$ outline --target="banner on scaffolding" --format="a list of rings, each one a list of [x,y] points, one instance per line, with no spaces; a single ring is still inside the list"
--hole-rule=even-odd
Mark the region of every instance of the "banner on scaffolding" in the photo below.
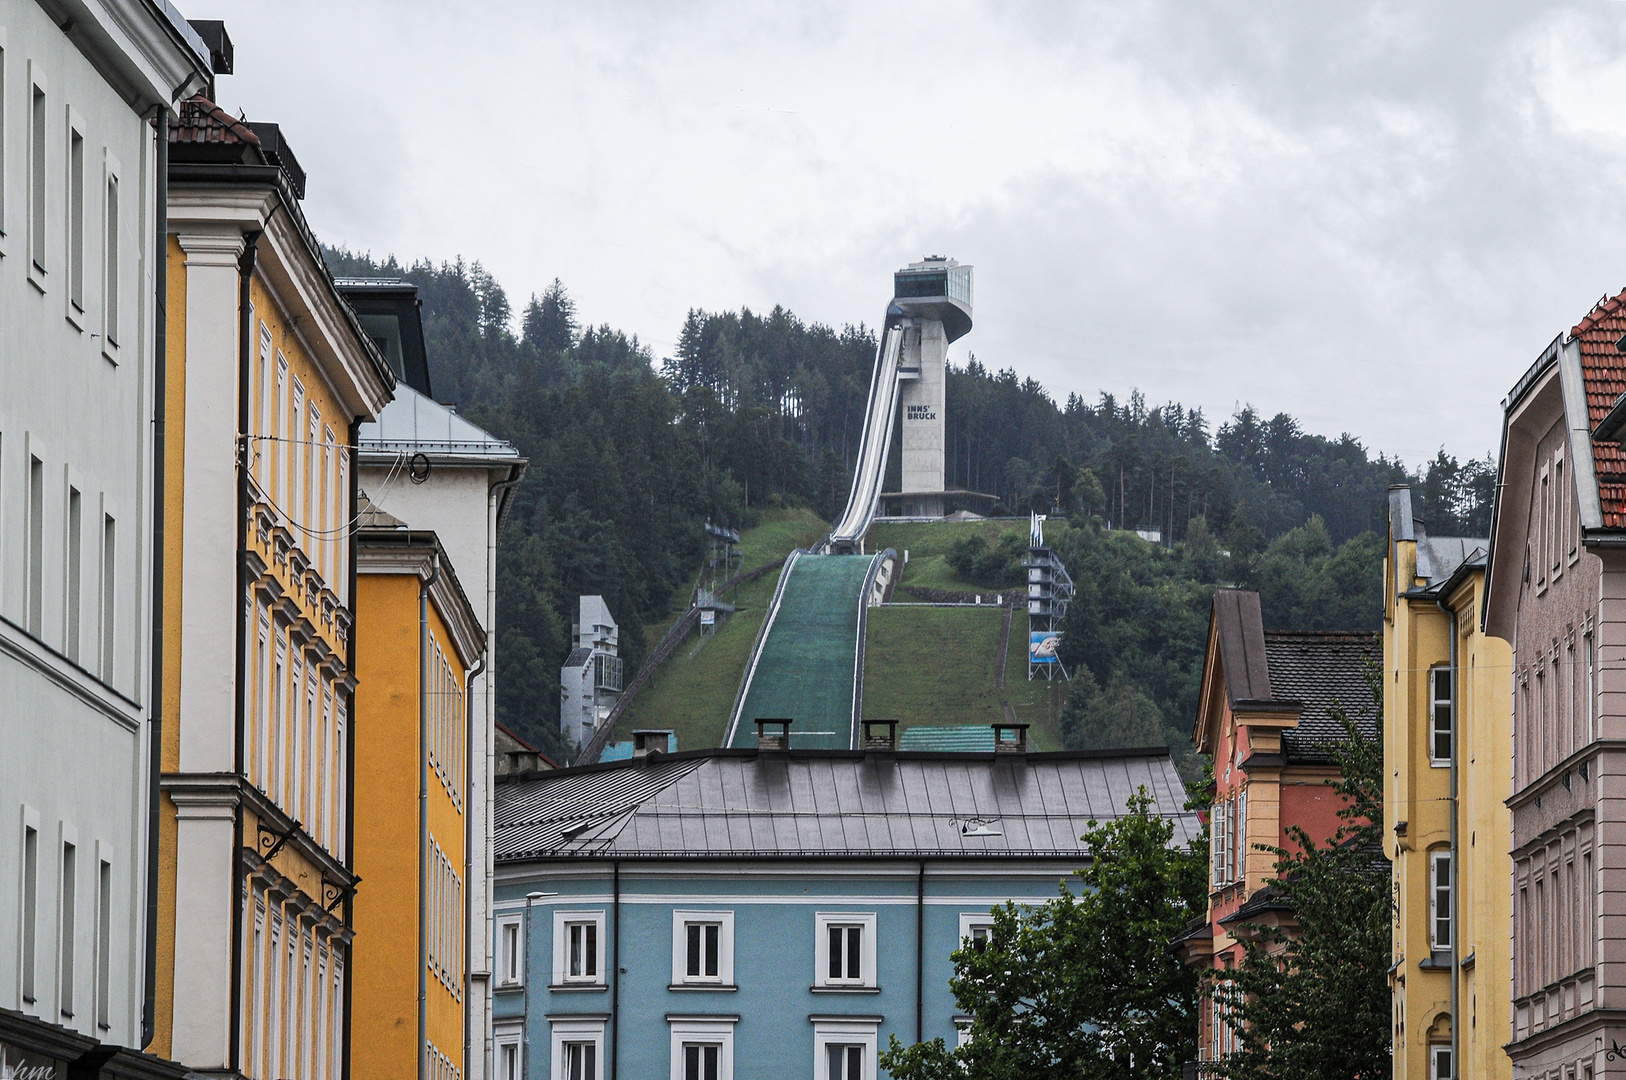
[[[1061,631],[1031,631],[1030,635],[1029,662],[1033,664],[1053,664],[1058,663],[1057,651],[1059,647],[1061,636]]]

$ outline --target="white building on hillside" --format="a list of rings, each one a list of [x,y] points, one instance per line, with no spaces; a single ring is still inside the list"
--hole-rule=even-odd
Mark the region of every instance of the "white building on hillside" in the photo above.
[[[585,744],[598,726],[608,717],[623,687],[622,659],[619,654],[619,629],[602,595],[584,595],[579,598],[578,622],[573,626],[574,647],[561,668],[561,730],[567,742],[580,746]]]
[[[166,1065],[131,1053],[146,1043],[153,1019],[150,970],[157,895],[149,887],[149,822],[157,808],[152,756],[161,722],[155,686],[153,549],[162,536],[155,518],[155,379],[163,358],[155,333],[163,285],[160,131],[151,123],[210,80],[210,49],[165,0],[3,0],[0,12],[0,703],[0,1013],[0,1072],[57,1062],[59,1074],[121,1076]]]

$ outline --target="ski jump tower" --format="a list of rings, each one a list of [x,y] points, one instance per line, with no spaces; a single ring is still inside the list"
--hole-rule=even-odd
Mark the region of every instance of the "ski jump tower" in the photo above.
[[[972,326],[972,267],[941,256],[930,256],[894,273],[894,299],[889,303],[871,385],[862,440],[849,503],[831,533],[824,551],[857,551],[875,515],[885,475],[894,423],[902,415],[900,492],[885,495],[900,502],[903,517],[942,517],[944,510],[946,357],[948,345],[969,332]]]
[[[898,373],[902,420],[900,499],[903,517],[942,517],[944,512],[946,358],[948,345],[968,333],[972,325],[972,266],[962,266],[951,259],[932,256],[895,273],[894,302],[905,320]]]

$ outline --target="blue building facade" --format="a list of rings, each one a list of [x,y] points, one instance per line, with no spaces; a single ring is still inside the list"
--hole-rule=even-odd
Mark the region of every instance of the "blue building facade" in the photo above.
[[[731,1080],[757,1077],[878,1080],[877,1054],[889,1041],[958,1040],[960,1016],[949,988],[953,952],[989,925],[991,908],[1008,901],[1043,903],[1089,857],[1078,839],[1090,820],[1114,817],[1140,785],[1179,823],[1175,842],[1182,843],[1198,830],[1196,818],[1181,811],[1185,793],[1166,751],[952,754],[763,750],[698,750],[538,775],[501,785],[497,793],[493,1058],[497,1080]]]

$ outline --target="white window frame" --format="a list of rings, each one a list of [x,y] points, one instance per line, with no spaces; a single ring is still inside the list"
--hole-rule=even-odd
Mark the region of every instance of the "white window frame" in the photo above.
[[[994,924],[994,918],[991,912],[960,912],[959,917],[959,936],[957,948],[964,948],[972,937],[973,931],[979,928],[988,929],[990,941]]]
[[[673,913],[672,962],[672,986],[686,986],[730,987],[734,985],[734,912],[730,910],[675,909]],[[692,976],[687,973],[687,927],[691,924],[717,924],[719,928],[718,976]]]
[[[1452,878],[1451,848],[1438,848],[1429,852],[1429,937],[1431,949],[1438,952],[1450,951],[1452,947],[1452,938],[1455,928],[1451,910],[1454,885]],[[1444,886],[1439,885],[1440,865],[1444,863],[1447,881]],[[1443,941],[1439,932],[1442,923],[1447,931]],[[1446,910],[1442,913],[1439,909],[1442,898],[1446,905]]]
[[[550,1020],[551,1058],[551,1075],[554,1080],[567,1080],[565,1057],[565,1047],[567,1043],[593,1043],[595,1047],[595,1080],[603,1080],[605,1073],[604,1045],[605,1019],[595,1015],[578,1018],[557,1018]]]
[[[25,106],[27,139],[27,170],[25,187],[26,243],[27,279],[42,293],[46,291],[49,268],[49,236],[50,142],[49,137],[51,100],[47,77],[40,62],[31,58],[27,62],[27,101]],[[39,110],[36,116],[36,98]]]
[[[557,987],[564,986],[606,986],[607,946],[605,931],[606,919],[605,910],[594,910],[557,910],[553,912],[553,973],[552,984]],[[596,942],[596,971],[593,977],[567,977],[568,954],[567,925],[576,923],[593,923],[597,925]]]
[[[689,1016],[669,1014],[667,1018],[670,1026],[671,1064],[670,1077],[674,1080],[684,1080],[684,1047],[686,1043],[716,1044],[720,1046],[718,1080],[733,1080],[734,1030],[738,1016]]]
[[[523,988],[524,982],[525,958],[525,918],[522,912],[496,916],[494,938],[495,950],[494,965],[496,980],[494,988],[499,991]],[[506,935],[509,928],[514,931],[516,938],[515,952],[511,964],[506,946]]]
[[[813,985],[814,989],[843,990],[876,990],[876,914],[872,912],[835,912],[815,912],[815,968]],[[829,947],[828,929],[833,926],[843,926],[860,925],[864,930],[860,953],[860,978],[856,980],[831,980],[828,975]]]
[[[827,1047],[832,1044],[845,1045],[861,1044],[865,1047],[863,1080],[876,1080],[879,1019],[861,1018],[848,1019],[815,1016],[812,1020],[814,1027],[814,1080],[829,1080]]]
[[[1428,1080],[1432,1080],[1443,1075],[1448,1078],[1455,1077],[1452,1060],[1452,1047],[1448,1044],[1436,1044],[1429,1047]],[[1440,1060],[1443,1056],[1445,1060],[1445,1068],[1443,1074],[1440,1065]]]
[[[974,1017],[964,1014],[960,1014],[953,1017],[952,1021],[956,1031],[956,1049],[965,1047],[971,1040]]]
[[[102,326],[101,355],[117,364],[121,338],[122,312],[119,293],[122,287],[122,232],[124,224],[123,171],[119,160],[110,149],[104,148],[104,166],[102,182],[102,211],[100,218],[102,237]]]
[[[1451,761],[1451,754],[1441,757],[1437,755],[1440,730],[1438,710],[1443,700],[1447,710],[1448,721],[1445,732],[1450,748],[1454,748],[1455,734],[1455,703],[1452,691],[1452,669],[1447,665],[1437,665],[1429,669],[1427,693],[1428,705],[1428,751],[1431,767],[1438,768],[1449,768]],[[1438,691],[1438,684],[1443,674],[1447,696],[1441,700]]]
[[[68,323],[83,332],[87,322],[87,305],[85,269],[87,260],[87,246],[85,228],[87,213],[86,182],[88,147],[87,127],[82,116],[72,104],[66,106],[65,143],[63,147],[64,174],[63,179],[64,310]],[[77,162],[73,153],[77,147],[78,153]]]
[[[524,1025],[523,1020],[497,1021],[493,1026],[493,1060],[494,1080],[525,1080]],[[514,1054],[514,1068],[511,1075],[503,1069],[505,1052],[511,1049]]]

